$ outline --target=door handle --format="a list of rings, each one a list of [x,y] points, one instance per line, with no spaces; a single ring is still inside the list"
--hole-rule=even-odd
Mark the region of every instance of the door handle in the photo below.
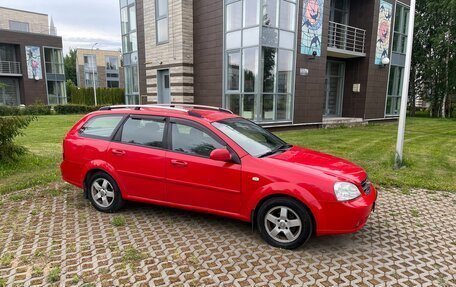
[[[125,155],[125,151],[116,149],[114,149],[110,152],[113,152],[111,153],[117,156],[121,156]]]
[[[171,164],[178,167],[185,167],[189,164],[187,162],[179,160],[171,160]]]

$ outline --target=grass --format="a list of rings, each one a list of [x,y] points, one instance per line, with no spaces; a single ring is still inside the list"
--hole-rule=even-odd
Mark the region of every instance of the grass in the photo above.
[[[112,225],[117,227],[124,226],[126,222],[126,221],[125,217],[120,215],[121,216],[114,216],[111,222]]]
[[[404,155],[405,159],[405,167],[398,169],[393,168],[395,147],[397,131],[397,124],[375,124],[364,127],[348,128],[303,130],[276,133],[288,142],[294,144],[328,153],[345,158],[365,168],[373,182],[377,185],[388,187],[392,186],[407,190],[411,188],[423,188],[431,190],[437,190],[456,191],[456,134],[456,120],[451,119],[407,118]],[[25,146],[31,151],[15,164],[0,163],[0,194],[44,184],[60,180],[61,147],[63,138],[67,132],[82,116],[78,115],[55,115],[51,116],[39,116],[25,131],[25,135],[17,138],[17,143]],[[14,196],[13,200],[23,200]]]
[[[14,258],[13,254],[9,253],[4,253],[0,258],[0,266],[6,267],[10,266]]]
[[[59,166],[62,152],[61,147],[63,138],[68,131],[82,116],[80,115],[54,115],[52,116],[38,116],[25,131],[24,136],[18,137],[16,141],[17,143],[25,146],[30,152],[19,161],[13,164],[0,163],[0,194],[44,184],[59,180],[60,176]]]
[[[60,280],[60,276],[61,270],[59,267],[55,267],[49,271],[49,273],[47,277],[47,281],[50,283],[54,283],[59,281]]]
[[[366,127],[310,130],[306,130],[276,133],[282,138],[290,143],[332,154],[349,160],[365,168],[373,182],[377,185],[404,188],[422,188],[434,190],[456,191],[456,119],[407,118],[404,151],[405,166],[400,169],[393,169],[397,129],[397,124],[374,124]]]
[[[134,265],[136,264],[144,258],[144,254],[143,254],[136,249],[132,246],[131,245],[126,248],[122,257],[122,261],[126,264],[130,264]]]

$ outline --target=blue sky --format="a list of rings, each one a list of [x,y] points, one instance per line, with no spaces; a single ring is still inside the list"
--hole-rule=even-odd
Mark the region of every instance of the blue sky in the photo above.
[[[90,48],[94,43],[98,42],[97,47],[101,49],[112,49],[117,50],[121,48],[120,15],[119,4],[119,0],[0,0],[0,6],[48,14],[54,21],[58,35],[63,37],[64,51],[65,54],[71,48]]]

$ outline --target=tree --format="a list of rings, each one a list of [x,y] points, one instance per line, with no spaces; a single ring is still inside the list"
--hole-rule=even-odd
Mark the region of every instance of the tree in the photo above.
[[[77,83],[76,64],[76,50],[72,49],[71,48],[69,52],[64,58],[64,63],[65,75],[67,80],[71,80],[75,85]]]
[[[414,47],[412,65],[412,77],[410,93],[411,102],[414,102],[415,96],[419,95],[431,105],[430,112],[432,116],[441,117],[451,116],[456,90],[456,80],[454,76],[456,72],[456,21],[452,20],[456,17],[456,0],[436,0],[432,1],[424,0],[417,0],[417,8],[414,41]]]

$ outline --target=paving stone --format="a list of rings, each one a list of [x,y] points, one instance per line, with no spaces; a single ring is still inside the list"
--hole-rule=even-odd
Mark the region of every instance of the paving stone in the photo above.
[[[456,193],[428,192],[424,190],[412,190],[409,195],[393,189],[380,190],[376,211],[362,230],[355,234],[312,238],[307,245],[293,251],[277,249],[264,243],[257,232],[252,232],[249,224],[214,216],[155,206],[130,203],[116,215],[97,212],[84,197],[81,190],[60,183],[51,186],[23,191],[0,198],[3,204],[0,208],[0,279],[6,280],[7,286],[40,286],[51,285],[60,286],[108,286],[456,286]],[[126,223],[122,226],[114,226],[111,222],[115,216],[123,216]],[[52,283],[49,275],[54,269],[61,272]]]

